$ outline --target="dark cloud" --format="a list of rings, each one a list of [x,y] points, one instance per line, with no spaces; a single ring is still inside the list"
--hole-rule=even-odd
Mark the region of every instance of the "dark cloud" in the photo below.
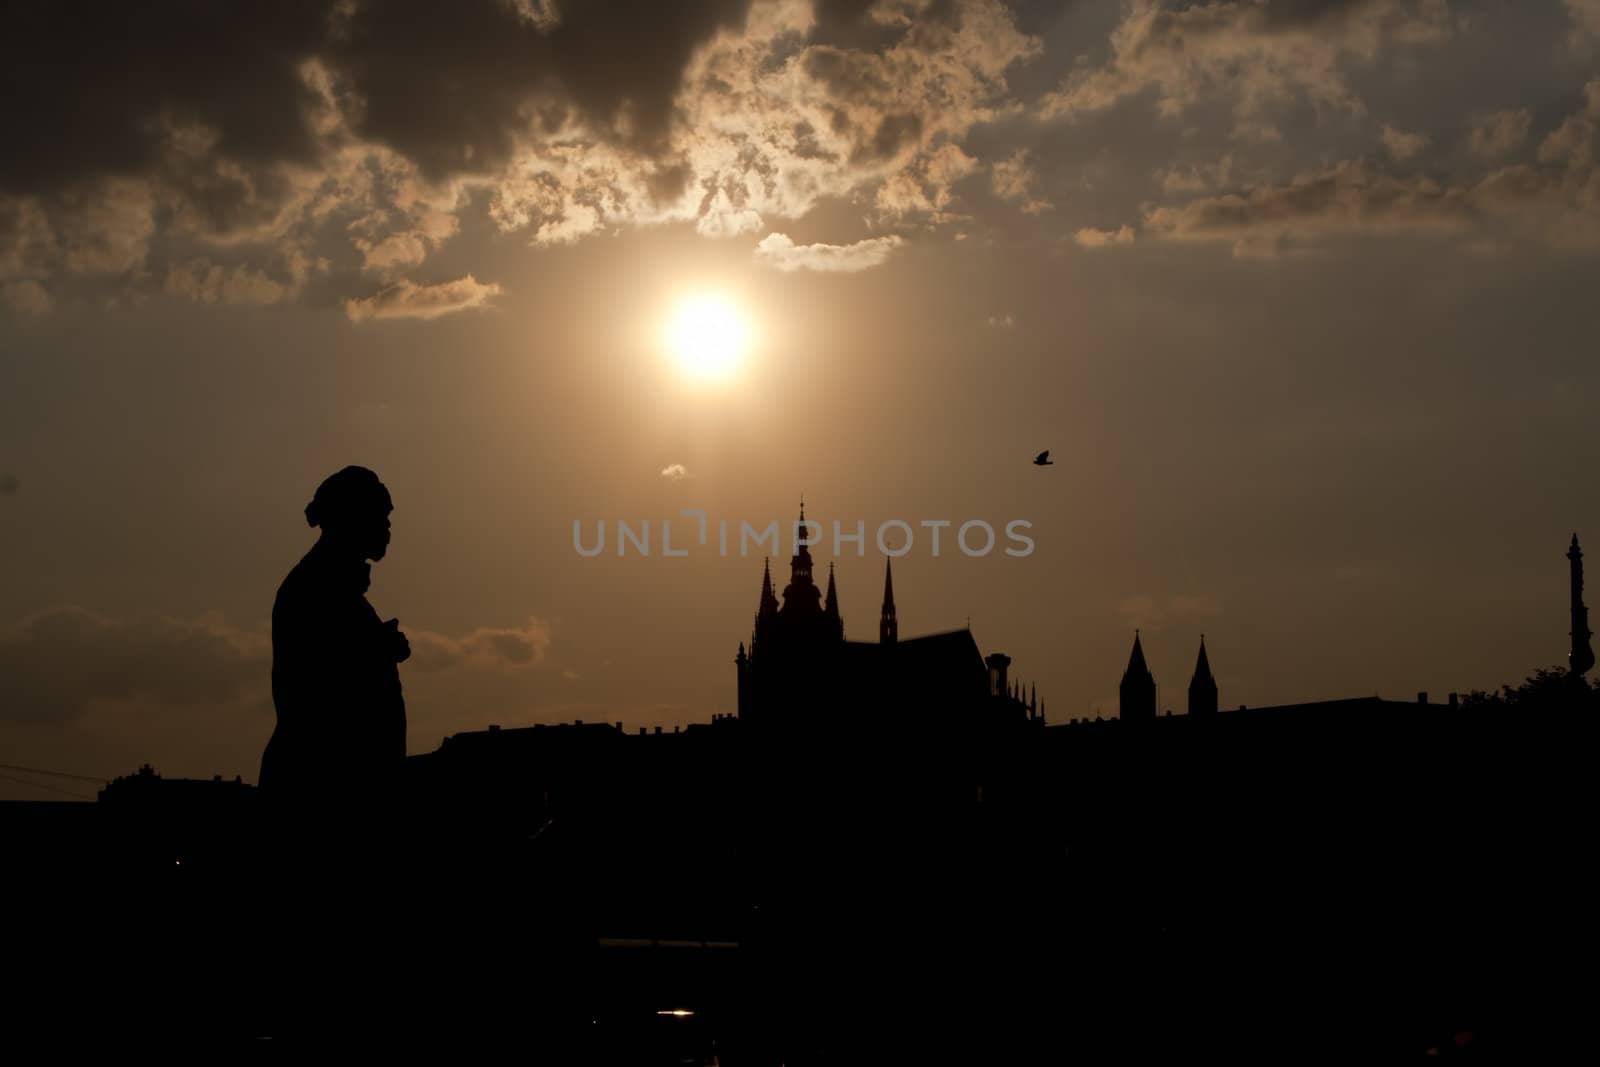
[[[71,606],[47,610],[0,634],[0,689],[7,697],[0,705],[0,716],[15,721],[64,721],[76,718],[97,703],[147,700],[172,705],[224,703],[266,680],[270,655],[266,634],[240,630],[212,617],[189,621],[154,616],[130,622],[118,621]]]
[[[129,5],[65,1],[12,6],[6,15],[0,50],[7,107],[0,117],[0,190],[36,194],[105,174],[146,174],[161,165],[172,129],[199,124],[216,136],[215,153],[248,164],[314,160],[319,146],[311,121],[316,99],[303,66],[314,58],[328,67],[336,92],[355,107],[357,131],[401,151],[433,178],[461,172],[486,173],[506,162],[519,136],[542,118],[558,119],[569,106],[629,144],[648,146],[661,142],[685,65],[694,48],[720,27],[738,26],[749,0],[593,0],[555,4],[555,24],[535,17],[539,7],[505,0],[462,0],[445,8],[426,0],[283,0],[270,4],[206,4],[175,0]],[[241,190],[218,187],[212,193],[223,201]]]
[[[623,226],[691,222],[708,238],[758,233],[773,220],[801,218],[823,200],[865,194],[883,220],[905,225],[960,218],[951,184],[980,166],[958,146],[972,127],[1021,110],[1007,88],[1007,71],[1040,51],[1000,0],[950,0],[920,5],[682,0],[468,0],[445,9],[421,0],[306,0],[263,12],[161,0],[134,13],[36,7],[11,17],[6,85],[28,105],[5,114],[8,150],[0,164],[0,305],[13,314],[45,314],[75,288],[114,300],[124,288],[210,303],[273,303],[327,290],[355,316],[436,314],[480,305],[493,283],[423,285],[404,277],[462,231],[462,211],[486,206],[491,223],[542,245],[568,243]],[[358,298],[373,278],[386,285],[375,297]]]
[[[0,476],[0,495],[12,495],[18,492],[20,486],[18,481],[14,475],[8,473]]]
[[[1258,5],[1259,17],[1263,25],[1269,28],[1313,24],[1333,19],[1358,9],[1376,7],[1379,0],[1266,0]]]
[[[1310,244],[1336,236],[1426,233],[1483,238],[1505,236],[1563,248],[1600,249],[1600,174],[1579,167],[1562,170],[1517,165],[1496,170],[1474,182],[1445,184],[1423,175],[1391,175],[1361,160],[1350,160],[1276,184],[1260,185],[1243,192],[1196,198],[1182,204],[1153,208],[1143,218],[1146,233],[1168,240],[1231,242],[1236,255],[1273,255],[1292,245]]]
[[[693,50],[717,29],[737,27],[749,1],[665,2],[658,0],[585,0],[538,8],[505,0],[473,0],[443,7],[428,0],[364,2],[338,21],[325,55],[341,93],[350,100],[356,133],[392,147],[418,165],[431,180],[461,173],[489,174],[504,166],[529,131],[556,131],[574,111],[589,129],[648,154],[661,148],[684,69]],[[554,11],[554,19],[533,17],[537,11]]]
[[[1443,39],[1452,25],[1449,8],[1435,0],[1300,0],[1290,3],[1213,2],[1171,6],[1151,0],[1132,0],[1122,23],[1111,33],[1111,54],[1102,65],[1074,70],[1041,103],[1043,118],[1077,118],[1153,90],[1159,113],[1169,117],[1183,114],[1208,97],[1232,98],[1236,136],[1269,141],[1281,136],[1276,124],[1283,110],[1302,98],[1323,109],[1360,116],[1366,105],[1349,83],[1344,65],[1349,58],[1369,62],[1385,50]]]
[[[0,719],[20,723],[59,723],[75,720],[98,705],[134,702],[168,707],[222,705],[243,697],[265,697],[270,673],[271,651],[268,633],[234,627],[213,614],[189,621],[155,615],[131,621],[116,620],[72,606],[43,611],[0,633]],[[459,638],[424,630],[407,630],[413,653],[406,670],[431,673],[458,668],[489,675],[540,664],[550,643],[550,626],[536,618],[519,627],[476,629]]]
[[[284,0],[270,4],[211,4],[166,0],[136,4],[109,4],[69,0],[8,5],[0,34],[0,77],[7,105],[0,113],[0,189],[18,193],[46,193],[87,177],[148,172],[158,163],[168,126],[201,123],[218,134],[218,151],[246,161],[309,159],[315,146],[305,118],[310,99],[298,70],[326,38],[328,0]]]

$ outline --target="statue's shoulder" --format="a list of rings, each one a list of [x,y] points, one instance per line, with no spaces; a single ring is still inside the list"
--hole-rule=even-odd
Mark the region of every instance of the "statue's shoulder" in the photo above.
[[[314,604],[326,595],[326,584],[314,553],[307,553],[288,573],[279,586],[274,601],[273,613],[276,618],[282,613],[301,611]]]

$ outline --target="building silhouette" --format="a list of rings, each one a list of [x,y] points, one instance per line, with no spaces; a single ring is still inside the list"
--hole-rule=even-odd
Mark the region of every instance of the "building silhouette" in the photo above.
[[[1188,693],[1188,714],[1193,715],[1215,715],[1218,711],[1218,693],[1217,686],[1212,674],[1202,634],[1195,671],[1190,683]]]
[[[892,563],[886,562],[877,642],[851,641],[845,635],[834,566],[830,563],[826,593],[816,585],[810,548],[802,542],[790,560],[790,578],[780,598],[775,594],[770,561],[765,563],[749,644],[740,643],[735,659],[738,718],[752,728],[787,733],[837,729],[853,733],[881,733],[912,728],[932,730],[1005,724],[1045,724],[1036,692],[1030,694],[1009,676],[1010,658],[1000,653],[984,658],[969,628],[901,639],[893,592]],[[805,523],[803,503],[798,522]]]
[[[1587,609],[1582,599],[1583,583],[1582,552],[1575,532],[1567,553],[1570,564],[1571,630],[1568,672],[1575,677],[1582,676],[1595,665],[1595,657],[1591,644],[1592,635],[1588,626]]]
[[[1119,718],[1125,722],[1141,722],[1154,719],[1156,715],[1156,683],[1147,665],[1137,630],[1128,665],[1121,680],[1119,692]]]

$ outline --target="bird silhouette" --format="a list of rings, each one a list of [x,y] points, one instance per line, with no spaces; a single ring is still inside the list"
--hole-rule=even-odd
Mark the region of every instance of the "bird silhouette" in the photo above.
[[[1045,450],[1037,455],[1034,459],[1033,463],[1040,466],[1053,465],[1053,461],[1049,460],[1049,450]]]

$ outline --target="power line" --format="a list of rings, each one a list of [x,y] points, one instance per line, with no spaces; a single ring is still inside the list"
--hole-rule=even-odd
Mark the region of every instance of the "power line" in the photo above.
[[[104,777],[89,776],[6,764],[0,764],[0,770],[7,770],[76,780],[101,784],[107,784],[110,780]]]
[[[4,779],[21,784],[69,796],[83,800],[96,800],[94,797],[42,783],[34,782],[6,774],[0,774],[0,779]]]

